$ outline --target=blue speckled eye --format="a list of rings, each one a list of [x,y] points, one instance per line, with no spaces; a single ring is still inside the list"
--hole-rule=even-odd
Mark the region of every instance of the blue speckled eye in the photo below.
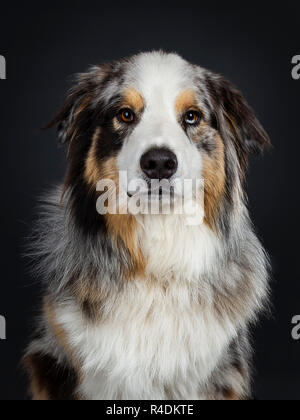
[[[201,116],[199,112],[197,111],[191,110],[187,112],[184,117],[184,122],[189,125],[196,125],[200,122]]]

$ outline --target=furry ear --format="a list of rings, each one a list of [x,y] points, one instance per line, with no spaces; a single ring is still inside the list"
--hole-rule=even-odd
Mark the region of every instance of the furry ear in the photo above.
[[[58,137],[61,144],[64,144],[72,141],[76,137],[78,133],[78,129],[80,125],[80,117],[88,105],[88,99],[86,96],[87,92],[83,88],[83,87],[79,85],[71,90],[66,100],[61,109],[51,122],[45,127],[47,129],[52,127],[57,126]]]
[[[263,152],[264,148],[271,148],[271,143],[269,137],[255,116],[254,113],[247,103],[240,91],[235,88],[229,81],[219,76],[209,74],[207,80],[207,85],[212,104],[213,109],[216,114],[218,127],[223,136],[230,135],[234,143],[239,157],[246,161],[249,154],[252,153],[257,155]]]
[[[58,136],[60,144],[70,143],[83,132],[85,128],[82,126],[90,123],[90,116],[94,111],[96,100],[92,100],[97,97],[102,86],[103,73],[101,67],[92,67],[89,72],[75,76],[75,82],[74,87],[70,90],[66,100],[61,109],[51,122],[45,127],[45,129],[57,126]]]

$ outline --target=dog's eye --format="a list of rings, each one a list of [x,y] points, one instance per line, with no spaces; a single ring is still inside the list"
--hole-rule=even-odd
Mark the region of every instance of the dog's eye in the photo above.
[[[135,116],[135,114],[129,109],[125,109],[121,110],[119,115],[122,122],[127,123],[125,124],[130,124],[130,123],[134,122]]]
[[[197,111],[190,110],[185,114],[184,119],[185,124],[190,125],[196,125],[200,122],[201,116],[199,112]]]

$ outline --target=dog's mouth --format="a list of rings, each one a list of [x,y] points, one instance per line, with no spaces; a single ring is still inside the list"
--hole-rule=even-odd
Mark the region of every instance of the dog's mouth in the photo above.
[[[173,186],[169,188],[171,189],[166,189],[162,187],[161,187],[154,189],[150,187],[146,190],[139,190],[139,189],[134,192],[132,191],[128,191],[127,194],[129,198],[137,197],[140,198],[147,199],[150,201],[153,199],[157,200],[157,199],[161,200],[170,198],[170,201],[173,201],[175,197],[175,189]]]

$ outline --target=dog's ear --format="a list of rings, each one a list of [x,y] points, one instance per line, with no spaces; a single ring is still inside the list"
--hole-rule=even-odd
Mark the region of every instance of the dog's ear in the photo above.
[[[264,149],[272,147],[269,137],[261,125],[239,90],[234,87],[229,81],[217,75],[209,74],[207,77],[207,85],[213,110],[217,119],[218,128],[223,136],[230,135],[234,143],[240,158],[247,160],[247,156],[252,153],[257,155],[262,153]]]
[[[89,124],[91,115],[95,110],[95,101],[93,101],[101,87],[101,83],[103,74],[101,67],[94,67],[88,72],[75,76],[75,81],[74,86],[70,91],[61,109],[51,122],[45,127],[45,129],[57,126],[58,137],[61,144],[65,144],[70,142],[83,133],[85,129],[84,125]]]

